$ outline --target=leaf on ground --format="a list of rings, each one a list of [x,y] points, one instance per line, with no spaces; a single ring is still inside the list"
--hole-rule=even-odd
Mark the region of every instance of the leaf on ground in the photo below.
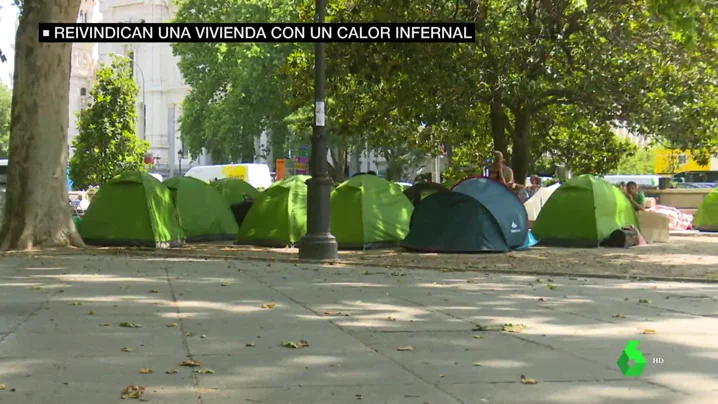
[[[121,395],[121,399],[140,399],[145,390],[145,386],[141,385],[128,385],[122,390]]]
[[[475,339],[481,339],[484,337],[480,335],[473,335],[472,337]]]
[[[304,340],[301,340],[297,342],[291,341],[285,341],[281,342],[281,346],[289,348],[298,349],[302,348],[307,347],[309,346],[308,342]]]
[[[81,306],[82,304],[81,302],[75,301],[73,302],[69,302],[68,305],[77,306]]]
[[[167,374],[177,374],[178,372],[178,370],[176,369],[171,369],[164,372]]]
[[[397,350],[400,351],[413,351],[414,349],[414,347],[412,346],[405,346],[401,347],[398,347]]]
[[[527,377],[526,376],[522,374],[520,377],[520,380],[521,384],[538,384],[538,380],[537,382],[535,379]]]
[[[502,331],[512,333],[519,333],[523,331],[526,327],[526,325],[522,324],[515,324],[507,323],[502,326]]]
[[[140,324],[128,322],[123,322],[119,324],[120,327],[131,328],[142,328],[142,325]]]
[[[620,313],[618,313],[611,316],[614,318],[626,318],[626,316]]]
[[[473,366],[477,366],[478,367],[482,366],[480,362],[475,362],[474,361]]]
[[[230,286],[230,283],[224,282],[223,283],[222,281],[221,286]]]
[[[537,279],[536,277],[535,282],[539,283],[543,282],[538,278]]]
[[[325,310],[324,315],[331,316],[337,316],[342,315],[342,313],[337,311],[326,311]]]
[[[139,372],[141,374],[149,374],[153,373],[153,369],[149,368],[141,368]]]
[[[4,384],[0,384],[0,390],[4,390],[6,389],[6,385]]]
[[[553,290],[557,288],[555,285],[551,284],[548,284],[546,285],[548,289]]]
[[[169,328],[173,327],[177,327],[177,323],[173,323],[175,322],[171,323],[170,323],[165,326]]]
[[[189,337],[193,335],[191,332],[185,332],[184,335],[185,337]]]
[[[536,300],[539,302],[544,302],[545,301],[544,298],[540,298]]]
[[[386,320],[391,321],[396,321],[396,318],[390,316],[386,318],[388,319]]]
[[[120,350],[123,352],[132,352],[135,350],[129,347],[124,347]]]
[[[452,270],[451,269],[443,268],[439,270],[441,271],[439,272],[445,273],[452,272]]]
[[[257,346],[253,343],[247,343],[246,342],[245,347],[254,347]]]
[[[208,368],[197,368],[196,370],[195,368],[195,373],[202,374],[213,374],[216,372],[212,369]]]
[[[100,326],[104,327],[108,327],[111,325],[107,323],[101,323]]]
[[[37,286],[29,288],[32,290],[42,290],[42,288]]]
[[[91,316],[95,315],[94,311],[91,311],[87,314]]]
[[[275,303],[269,303],[267,304],[262,304],[261,308],[264,309],[271,309],[277,306],[276,305]]]
[[[151,290],[149,290],[148,293],[154,294],[159,293],[159,290],[153,289]]]
[[[648,299],[640,298],[638,302],[641,303],[645,304],[649,304],[653,302],[652,301]]]
[[[647,334],[649,335],[656,334],[656,331],[653,329],[644,329],[642,333],[643,334]]]
[[[203,365],[202,362],[195,360],[185,360],[180,363],[179,366],[192,367],[200,367]]]

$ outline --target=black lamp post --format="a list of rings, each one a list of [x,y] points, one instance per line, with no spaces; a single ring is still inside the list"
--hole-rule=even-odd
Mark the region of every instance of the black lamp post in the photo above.
[[[184,153],[182,149],[181,149],[177,152],[178,158],[178,169],[180,177],[182,174],[182,170],[181,163],[182,165],[182,160],[184,157]]]
[[[327,154],[325,104],[325,95],[326,73],[325,65],[326,57],[326,43],[317,43],[315,49],[315,119],[311,143],[310,172],[312,178],[307,181],[308,191],[307,233],[301,241],[299,248],[299,258],[311,260],[336,260],[338,247],[336,240],[330,231],[330,197],[333,181],[329,174],[326,158]],[[317,23],[324,24],[326,13],[326,0],[316,0]]]

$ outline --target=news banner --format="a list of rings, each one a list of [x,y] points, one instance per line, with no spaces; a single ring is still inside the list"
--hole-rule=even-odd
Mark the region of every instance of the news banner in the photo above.
[[[39,41],[46,43],[160,43],[195,42],[199,43],[212,42],[238,43],[247,42],[283,42],[287,43],[314,42],[389,42],[464,43],[475,42],[476,34],[474,24],[468,23],[349,23],[345,24],[333,23],[289,23],[281,24],[259,23],[237,24],[201,23],[184,24],[166,23],[76,23],[69,24],[49,23],[40,23],[39,28]]]

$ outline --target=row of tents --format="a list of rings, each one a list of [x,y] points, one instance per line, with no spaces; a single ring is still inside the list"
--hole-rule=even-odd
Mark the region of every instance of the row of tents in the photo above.
[[[398,244],[413,251],[451,252],[507,251],[528,248],[539,240],[548,245],[597,246],[615,230],[632,225],[639,228],[637,217],[626,197],[614,186],[598,178],[586,175],[577,177],[541,195],[547,196],[541,207],[531,232],[528,210],[508,188],[492,180],[480,177],[465,179],[450,189],[435,184],[406,190],[400,185],[372,175],[359,175],[335,187],[331,195],[331,230],[342,249],[366,248]],[[167,247],[180,245],[187,241],[233,240],[237,243],[276,247],[296,246],[307,232],[307,176],[294,176],[277,182],[261,193],[240,179],[223,179],[210,184],[190,177],[178,177],[162,182],[143,172],[127,172],[100,187],[84,217],[76,224],[81,235],[89,245]]]

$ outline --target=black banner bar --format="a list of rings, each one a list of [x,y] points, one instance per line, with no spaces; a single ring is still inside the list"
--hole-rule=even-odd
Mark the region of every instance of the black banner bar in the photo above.
[[[304,42],[390,42],[405,43],[414,42],[437,43],[468,43],[475,42],[476,35],[475,24],[469,23],[359,23],[337,24],[296,23],[276,24],[262,23],[240,24],[195,23],[189,24],[157,23],[82,23],[64,24],[42,23],[39,26],[39,41],[43,43],[135,43],[217,42],[236,43],[269,42],[299,43]]]

